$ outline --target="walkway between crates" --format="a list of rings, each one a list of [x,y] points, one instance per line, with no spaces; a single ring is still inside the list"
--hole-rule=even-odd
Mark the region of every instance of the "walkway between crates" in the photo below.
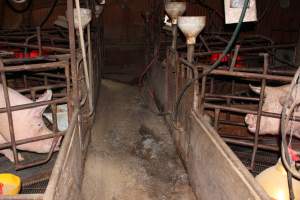
[[[151,112],[143,102],[136,87],[105,80],[102,83],[101,92],[97,109],[97,113],[87,157],[82,188],[82,194],[85,200],[175,200],[194,200],[195,198],[188,182],[188,178],[186,173],[175,150],[170,134],[164,123],[163,118],[158,116]]]

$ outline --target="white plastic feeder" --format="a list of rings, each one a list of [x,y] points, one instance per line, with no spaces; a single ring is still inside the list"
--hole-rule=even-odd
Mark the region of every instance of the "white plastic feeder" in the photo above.
[[[89,9],[84,8],[80,8],[81,18],[81,23],[83,30],[90,22],[92,17],[91,12],[91,10]],[[78,13],[76,9],[74,9],[74,25],[77,30],[79,27]]]
[[[199,34],[204,28],[206,23],[206,17],[204,16],[182,16],[178,17],[178,26],[179,28],[183,33],[186,37],[188,46],[189,45],[194,45],[196,42],[196,38]]]
[[[172,20],[172,24],[177,24],[177,20],[179,16],[180,16],[185,12],[186,8],[186,2],[167,2],[165,5],[165,10],[168,15]]]

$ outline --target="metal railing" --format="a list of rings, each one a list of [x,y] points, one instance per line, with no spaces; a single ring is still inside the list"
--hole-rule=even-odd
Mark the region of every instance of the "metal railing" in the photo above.
[[[250,170],[255,166],[255,160],[258,149],[278,151],[279,147],[277,146],[259,143],[260,136],[259,131],[260,124],[262,116],[276,118],[281,118],[280,113],[265,112],[263,108],[265,89],[268,82],[284,84],[290,83],[292,79],[293,71],[290,72],[286,71],[270,69],[270,65],[269,61],[272,59],[268,53],[263,51],[265,49],[272,49],[289,47],[292,45],[274,45],[272,46],[252,47],[239,49],[239,51],[246,52],[251,51],[252,54],[263,60],[263,67],[259,69],[243,68],[237,68],[232,65],[229,67],[220,67],[214,70],[206,76],[204,76],[199,80],[194,82],[192,88],[188,90],[180,105],[180,114],[176,123],[177,127],[185,126],[189,111],[192,109],[202,116],[206,110],[210,110],[214,113],[213,125],[217,131],[220,124],[223,124],[240,127],[246,127],[245,123],[241,122],[235,122],[230,119],[230,114],[234,113],[242,115],[249,114],[257,115],[256,128],[254,136],[250,142],[248,137],[227,138],[223,137],[224,141],[228,143],[250,147],[252,148],[252,155],[251,159]],[[170,48],[167,54],[167,61],[165,83],[166,85],[165,109],[170,111],[176,99],[173,97],[169,88],[175,85],[175,97],[177,98],[183,87],[188,81],[196,77],[209,67],[207,64],[195,63],[191,63],[186,60],[186,53],[180,53]],[[259,97],[253,97],[236,95],[236,90],[239,86],[239,80],[260,82],[261,90]],[[220,79],[220,77],[226,77],[230,79],[229,83],[222,83],[230,85],[231,89],[230,94],[219,94],[215,92],[216,86],[215,79]],[[257,103],[258,107],[256,110],[244,108],[240,108],[232,103],[240,100],[244,103]],[[211,52],[204,52],[194,53],[195,57],[200,56],[207,56],[219,51],[213,51]],[[221,112],[226,115],[226,119],[220,119]],[[300,121],[300,117],[294,117],[293,120]],[[260,51],[254,55],[253,51]],[[258,53],[261,51],[265,53]]]

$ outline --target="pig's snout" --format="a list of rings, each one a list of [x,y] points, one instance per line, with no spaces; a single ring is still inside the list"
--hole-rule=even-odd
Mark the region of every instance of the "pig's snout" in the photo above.
[[[247,114],[245,118],[245,122],[248,126],[248,129],[252,132],[254,131],[255,133],[256,125],[256,118],[255,116],[251,114]]]

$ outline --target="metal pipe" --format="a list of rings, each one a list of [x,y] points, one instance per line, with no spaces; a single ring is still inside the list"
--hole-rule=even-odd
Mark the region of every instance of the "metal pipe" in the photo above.
[[[259,101],[259,98],[253,97],[238,96],[230,95],[225,95],[213,94],[207,93],[206,92],[205,97],[212,98],[217,98],[226,99],[224,100],[229,99],[240,100],[255,101]]]
[[[22,145],[25,144],[39,141],[48,139],[58,136],[64,136],[65,134],[65,132],[55,132],[57,133],[53,133],[45,135],[37,136],[29,138],[18,140],[15,141],[16,146]],[[0,149],[4,149],[12,147],[12,142],[6,142],[8,143],[4,143],[0,144]]]
[[[91,33],[91,28],[89,23],[87,27],[88,44],[88,53],[89,69],[89,73],[90,89],[90,94],[91,98],[90,100],[92,105],[94,105],[93,99],[92,98],[94,95],[94,87],[93,83],[94,85],[93,79],[94,75],[93,68],[93,61],[92,57],[93,53],[92,50]]]
[[[37,161],[24,164],[16,164],[16,170],[20,170],[23,169],[28,168],[39,165],[46,163],[50,160],[53,154],[55,148],[57,144],[59,137],[60,136],[55,136],[53,139],[51,147],[49,152],[46,158],[42,160]]]
[[[43,72],[39,73],[36,73],[33,75],[42,76],[44,77],[45,76],[49,78],[65,79],[66,79],[66,76],[61,74],[55,74]]]
[[[0,72],[16,72],[20,71],[37,70],[41,70],[61,68],[64,68],[69,64],[65,61],[60,61],[56,62],[46,63],[32,64],[18,65],[14,66],[4,67],[0,68]]]
[[[276,75],[262,74],[255,73],[241,72],[237,72],[235,71],[231,72],[227,70],[214,69],[210,74],[211,75],[221,75],[235,77],[245,78],[249,78],[258,80],[265,79],[270,80],[287,82],[291,82],[292,78],[293,77],[280,76]],[[180,58],[180,62],[190,67],[195,67],[195,65],[194,65],[190,63],[186,60],[182,58]],[[209,66],[202,64],[200,65],[196,65],[196,67],[200,69],[201,70],[205,69]]]
[[[41,56],[34,58],[9,58],[3,59],[3,62],[5,65],[12,64],[27,62],[42,61],[56,61],[57,59],[59,60],[63,60],[67,61],[70,57],[70,54],[61,54],[57,55],[53,55]]]
[[[42,49],[41,36],[40,27],[39,26],[35,29],[37,29],[37,38],[38,42],[39,56],[42,56]]]
[[[215,109],[214,120],[214,126],[215,130],[218,130],[218,125],[220,113],[220,109]]]
[[[266,84],[266,79],[263,79],[261,85],[261,91],[259,101],[258,111],[256,123],[256,127],[255,134],[253,151],[251,159],[251,166],[250,164],[251,169],[254,169],[255,164],[255,160],[258,146],[258,139],[260,130],[260,126],[262,114],[263,101],[265,92]],[[268,54],[262,54],[262,55],[264,58],[264,68],[263,74],[265,75],[267,72],[268,67],[269,63],[269,58]]]
[[[81,11],[80,4],[79,0],[75,0],[75,2],[78,18],[78,27],[80,43],[81,48],[82,52],[83,63],[84,67],[85,81],[88,93],[89,105],[90,113],[93,113],[94,110],[92,100],[92,96],[90,88],[90,79],[88,69],[87,59],[85,45],[83,30],[81,18]]]
[[[206,103],[204,103],[204,107],[208,109],[218,109],[226,111],[229,111],[237,113],[251,114],[256,115],[258,114],[257,111],[255,111],[247,109],[238,108],[225,106],[212,104]],[[281,115],[277,113],[264,112],[264,111],[260,114],[263,116],[275,118],[281,118]],[[300,121],[300,117],[294,116],[296,117],[291,117],[290,120],[299,121]]]
[[[28,87],[23,89],[18,89],[15,91],[18,91],[20,93],[24,93],[32,91],[41,91],[45,90],[50,89],[65,88],[67,85],[63,83],[64,84],[56,84],[44,86],[36,86],[29,88]]]
[[[193,63],[194,59],[194,54],[195,46],[192,44],[188,44],[187,47],[187,60],[189,63]]]
[[[176,50],[177,40],[177,32],[178,28],[177,30],[177,24],[172,24],[172,37],[173,35],[172,42],[172,46],[171,46],[173,50]]]
[[[295,44],[283,44],[279,45],[271,45],[267,46],[253,47],[240,48],[240,52],[252,51],[261,50],[277,48],[294,48],[295,46]],[[222,53],[222,50],[215,50],[217,51],[203,52],[195,52],[195,55],[196,57],[201,56],[206,56],[211,55],[215,53]]]
[[[52,100],[39,102],[35,102],[27,104],[18,105],[14,106],[11,106],[10,109],[11,111],[15,111],[20,110],[32,108],[46,105],[55,104],[67,103],[67,97],[65,97],[61,98]],[[6,108],[0,108],[0,113],[2,113],[6,112]]]
[[[252,143],[254,142],[241,141],[241,140],[226,138],[223,137],[222,139],[227,143],[232,144],[246,146],[250,147],[254,147],[256,145]],[[278,152],[279,150],[279,148],[277,147],[267,146],[269,145],[258,144],[257,147],[259,149],[274,151]]]
[[[71,56],[71,69],[72,83],[73,89],[72,93],[73,97],[72,98],[74,107],[77,108],[79,108],[79,99],[78,86],[77,73],[78,75],[76,60],[76,42],[75,38],[74,19],[74,14],[73,10],[74,6],[73,4],[73,0],[67,0],[67,19],[68,23],[69,43],[69,49]],[[68,115],[71,116],[74,110],[75,109],[69,109],[68,111]]]
[[[23,47],[35,49],[39,49],[39,46],[37,45],[32,45],[20,43],[6,42],[0,41],[0,45],[8,46],[19,47]],[[63,53],[69,53],[69,49],[62,48],[56,47],[42,46],[42,50],[46,50],[58,52]]]

